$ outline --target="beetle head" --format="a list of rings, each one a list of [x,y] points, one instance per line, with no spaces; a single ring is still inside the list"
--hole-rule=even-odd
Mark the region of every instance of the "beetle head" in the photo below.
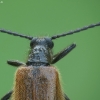
[[[51,39],[47,37],[42,38],[38,38],[36,37],[32,39],[30,43],[31,51],[29,55],[28,61],[27,64],[28,65],[38,66],[43,65],[49,65],[52,61],[52,49],[54,45],[54,44]]]
[[[36,46],[37,45],[43,46],[47,48],[52,49],[54,45],[53,40],[52,42],[51,38],[47,37],[41,38],[38,38],[36,37],[32,39],[30,43],[30,47],[32,48]]]

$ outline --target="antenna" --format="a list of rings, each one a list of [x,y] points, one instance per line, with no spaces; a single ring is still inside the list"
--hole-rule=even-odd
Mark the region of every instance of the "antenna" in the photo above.
[[[77,33],[88,29],[91,28],[98,26],[100,26],[100,22],[98,23],[89,25],[82,28],[76,29],[76,30],[65,33],[57,35],[51,37],[51,39],[54,39],[62,37],[68,35],[72,35],[73,33]]]
[[[20,34],[13,32],[1,29],[0,28],[0,32],[6,33],[12,35],[17,36],[31,40],[32,40],[33,37],[28,36]]]

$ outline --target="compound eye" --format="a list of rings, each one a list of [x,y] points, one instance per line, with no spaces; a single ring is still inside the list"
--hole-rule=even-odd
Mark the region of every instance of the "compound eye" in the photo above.
[[[36,37],[32,39],[30,43],[30,45],[32,48],[35,43],[37,39],[37,37]]]
[[[45,38],[46,41],[49,48],[52,49],[54,45],[53,40],[52,42],[51,38]]]

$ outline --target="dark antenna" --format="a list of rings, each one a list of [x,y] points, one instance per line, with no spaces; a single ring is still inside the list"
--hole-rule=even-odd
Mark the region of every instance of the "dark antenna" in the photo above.
[[[100,22],[98,23],[89,25],[79,29],[65,33],[57,35],[51,37],[51,39],[55,39],[61,37],[68,35],[70,35],[74,33],[78,33],[78,32],[86,30],[90,28],[97,27],[95,26],[100,26]]]
[[[62,37],[67,35],[71,35],[71,34],[80,32],[88,29],[91,28],[98,26],[100,26],[100,22],[98,23],[89,25],[79,29],[65,33],[57,35],[51,37],[51,39],[54,39]],[[13,32],[1,29],[0,28],[0,32],[6,33],[12,35],[17,36],[21,36],[19,37],[25,38],[31,40],[32,40],[33,37],[20,34]]]
[[[13,32],[8,31],[6,30],[0,29],[0,32],[6,33],[12,35],[17,36],[21,36],[19,37],[25,38],[31,40],[32,40],[33,37],[20,34]]]

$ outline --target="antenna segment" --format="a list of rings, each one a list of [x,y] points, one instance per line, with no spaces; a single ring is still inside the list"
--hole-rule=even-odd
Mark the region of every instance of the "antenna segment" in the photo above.
[[[0,28],[0,32],[6,33],[12,35],[17,36],[31,40],[32,40],[33,37],[20,34],[13,32],[1,29]]]
[[[98,23],[89,25],[79,29],[65,33],[57,35],[51,37],[51,39],[54,39],[62,37],[68,35],[72,35],[73,33],[77,33],[88,29],[91,28],[98,26],[100,26],[100,22]]]

